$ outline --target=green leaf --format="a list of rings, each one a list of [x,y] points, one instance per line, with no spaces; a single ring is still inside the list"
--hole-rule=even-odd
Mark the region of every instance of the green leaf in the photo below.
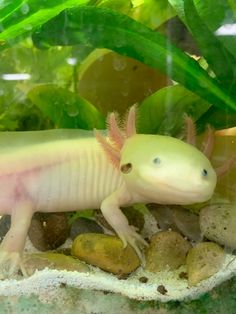
[[[0,18],[0,22],[1,22],[6,19],[9,15],[13,14],[18,8],[22,6],[25,1],[23,0],[13,0],[15,1],[7,0],[2,0],[0,3],[0,11],[1,13]]]
[[[21,96],[16,97],[18,102],[16,102],[16,99],[12,99],[11,103],[8,102],[9,97],[4,93],[4,95],[0,96],[0,131],[14,131],[37,130],[51,128],[54,126],[48,120],[44,118],[42,114],[38,108],[28,101],[20,101]]]
[[[20,1],[15,2],[15,0],[11,2],[7,0],[3,0],[1,4],[4,9],[3,14],[1,11],[2,22],[0,25],[1,32],[0,35],[0,41],[7,41],[21,35],[27,36],[32,31],[37,27],[43,24],[52,18],[57,15],[62,11],[67,8],[71,8],[88,2],[88,0],[60,0],[40,1],[36,0]]]
[[[236,55],[236,35],[222,34],[222,27],[224,27],[224,30],[227,31],[228,27],[227,25],[231,24],[232,25],[236,23],[236,4],[235,0],[213,0],[215,1],[210,0],[206,0],[202,1],[198,0],[194,0],[195,6],[197,11],[199,15],[210,30],[218,36],[218,38],[229,52],[234,56]]]
[[[230,53],[234,56],[236,55],[236,36],[232,35],[219,33],[221,27],[226,24],[230,24],[232,25],[236,23],[236,5],[235,0],[203,0],[193,0],[196,12],[207,28],[213,33],[218,36],[218,39]],[[191,24],[192,11],[187,11],[185,16],[185,8],[184,10],[185,0],[168,0],[170,4],[174,7],[178,15],[188,27],[187,16]],[[199,31],[200,33],[200,28],[195,31]]]
[[[236,126],[236,113],[229,112],[227,109],[221,110],[213,106],[207,111],[198,119],[197,124],[198,128],[198,132],[202,132],[204,129],[204,125],[208,124],[212,126],[216,129],[224,129],[234,127]]]
[[[185,17],[188,25],[192,33],[194,38],[197,42],[200,48],[201,52],[206,59],[209,65],[216,75],[218,80],[220,80],[225,87],[230,90],[233,86],[235,79],[236,58],[228,51],[217,37],[208,28],[198,14],[194,5],[193,0],[185,0],[184,5],[185,13]],[[192,12],[190,17],[189,12]]]
[[[167,0],[146,0],[141,3],[141,4],[136,6],[132,9],[128,15],[136,20],[149,27],[153,29],[157,28],[169,19],[176,15],[175,11],[173,9],[169,4]]]
[[[94,128],[101,129],[105,129],[105,121],[104,117],[100,114],[96,108],[84,99],[73,93],[65,89],[52,85],[42,85],[34,88],[29,92],[28,97],[43,113],[49,119],[54,122],[57,128],[77,128],[89,130]]]
[[[236,18],[236,4],[235,0],[228,0],[228,2],[227,0],[228,4],[232,11],[235,18]]]
[[[176,85],[163,88],[145,99],[141,104],[139,108],[139,124],[140,132],[143,133],[162,134],[175,136],[180,134],[183,128],[184,122],[184,115],[187,114],[191,116],[195,122],[197,120],[211,107],[211,105],[196,95],[179,85]]]
[[[130,0],[118,0],[120,1],[114,0],[102,0],[95,4],[98,6],[105,7],[124,13],[126,13],[127,14],[132,7],[132,4]]]
[[[225,106],[236,111],[236,101],[228,95],[226,90],[221,86],[202,69],[197,62],[170,43],[164,36],[125,16],[111,10],[93,7],[82,6],[77,9],[66,10],[56,17],[44,25],[34,34],[33,39],[34,43],[39,47],[48,47],[54,45],[75,45],[81,43],[97,48],[107,48],[136,59],[154,68],[158,68],[169,76],[174,80],[180,83],[209,102],[221,108]]]

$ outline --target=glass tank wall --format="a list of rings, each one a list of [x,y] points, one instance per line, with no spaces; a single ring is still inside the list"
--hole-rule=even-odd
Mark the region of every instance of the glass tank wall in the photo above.
[[[234,0],[54,0],[50,1],[20,0],[11,1],[1,0],[0,5],[0,277],[0,313],[44,311],[52,314],[57,304],[69,313],[91,313],[99,309],[98,313],[106,313],[112,306],[114,314],[123,309],[124,313],[158,313],[163,310],[172,313],[217,313],[234,312],[236,307],[234,298],[236,263],[234,252],[236,248],[236,91],[236,4]]]

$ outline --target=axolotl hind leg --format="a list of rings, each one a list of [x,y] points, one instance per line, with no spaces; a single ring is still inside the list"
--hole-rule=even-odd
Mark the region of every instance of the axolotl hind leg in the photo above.
[[[27,274],[21,260],[22,254],[24,247],[26,238],[31,221],[33,213],[32,205],[30,201],[25,200],[17,203],[12,210],[11,219],[11,224],[10,229],[4,238],[0,246],[0,279],[4,279],[6,278],[13,277],[18,274],[19,269],[25,277]]]

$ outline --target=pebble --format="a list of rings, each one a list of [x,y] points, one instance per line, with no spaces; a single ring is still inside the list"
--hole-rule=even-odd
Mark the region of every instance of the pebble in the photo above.
[[[45,268],[61,270],[73,271],[84,272],[88,272],[89,270],[88,266],[82,262],[70,256],[66,256],[62,254],[54,253],[30,253],[32,254],[28,254],[24,255],[23,260],[23,264],[26,269],[27,273],[29,276],[33,274],[36,270],[42,270]]]
[[[224,250],[220,246],[215,243],[211,242],[203,242],[198,244],[193,248],[189,251],[186,262],[187,266],[188,280],[189,286],[194,286],[203,280],[208,278],[213,275],[220,270],[221,266],[224,261],[225,255]]]
[[[101,226],[100,226],[94,221],[93,220],[80,217],[81,218],[77,218],[72,224],[70,230],[70,236],[73,241],[79,234],[88,233],[103,233],[103,230]]]
[[[187,279],[188,277],[188,276],[187,272],[182,272],[179,274],[179,278],[182,279]]]
[[[96,266],[106,271],[117,275],[121,277],[130,273],[140,266],[140,261],[134,249],[129,245],[123,248],[123,244],[119,237],[102,234],[88,233],[79,235],[74,241],[72,247],[71,254],[77,257],[81,260],[86,262],[91,265]]]
[[[219,204],[217,205],[213,205],[203,208],[200,213],[200,226],[202,234],[208,239],[230,248],[234,250],[236,247],[236,204]]]
[[[179,234],[173,231],[162,231],[155,234],[151,239],[149,247],[146,250],[146,264],[145,269],[151,272],[157,272],[167,270],[173,270],[177,269],[182,265],[186,263],[186,256],[191,247],[191,244]]]
[[[171,229],[175,231],[177,231],[177,229],[173,221],[172,213],[170,208],[171,206],[156,204],[148,204],[147,206],[152,215],[154,216],[160,229],[164,231],[165,230]]]
[[[31,223],[28,234],[31,241],[35,248],[41,251],[44,251],[56,249],[64,243],[68,237],[69,229],[66,215],[63,213],[36,213],[33,217]]]
[[[174,205],[169,205],[149,204],[148,207],[152,214],[155,218],[161,230],[166,230],[170,229],[174,231],[178,232],[185,236],[189,239],[193,241],[198,241],[202,238],[199,221],[199,215],[195,214],[184,208],[180,206]]]
[[[201,229],[200,231],[199,215],[196,214],[191,212],[190,211],[185,209],[180,206],[173,206],[171,210],[172,212],[173,221],[174,221],[176,227],[182,235],[186,236],[189,239],[196,242],[201,240],[202,238]]]
[[[144,277],[140,277],[139,280],[139,282],[143,283],[147,283],[148,282],[148,278],[143,276]]]
[[[167,294],[168,291],[167,290],[164,285],[160,285],[157,287],[157,291],[161,294],[163,295]]]

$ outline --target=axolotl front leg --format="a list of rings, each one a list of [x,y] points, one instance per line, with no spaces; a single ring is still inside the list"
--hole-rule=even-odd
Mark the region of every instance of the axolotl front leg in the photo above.
[[[122,205],[132,204],[132,200],[130,195],[126,188],[122,187],[114,192],[110,195],[102,202],[101,206],[101,210],[105,219],[113,228],[116,232],[119,237],[122,241],[125,248],[129,244],[134,248],[141,261],[144,263],[143,256],[139,248],[140,245],[147,246],[146,241],[136,231],[136,227],[130,226],[127,219],[119,207]]]
[[[21,254],[23,251],[25,244],[25,242],[28,231],[33,213],[33,207],[31,201],[22,198],[16,202],[12,209],[11,218],[11,224],[10,229],[3,240],[0,246],[0,279],[2,279],[16,275],[20,269],[23,275],[26,276],[27,274],[22,263],[21,258]]]

